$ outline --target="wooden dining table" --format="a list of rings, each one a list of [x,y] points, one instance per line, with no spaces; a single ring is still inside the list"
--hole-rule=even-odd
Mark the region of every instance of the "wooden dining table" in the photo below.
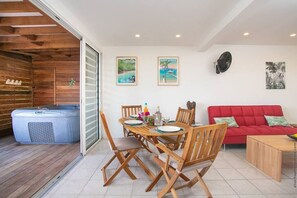
[[[171,122],[166,124],[166,125],[171,126],[176,126],[181,128],[181,130],[180,131],[172,132],[160,132],[157,128],[156,126],[151,126],[147,124],[135,125],[131,125],[125,124],[126,119],[127,120],[131,120],[131,118],[120,118],[119,121],[124,127],[125,128],[134,134],[134,136],[138,138],[138,139],[143,138],[149,142],[154,145],[160,143],[159,138],[160,137],[164,138],[165,139],[171,138],[171,140],[175,145],[172,146],[172,148],[177,148],[183,135],[187,133],[189,130],[189,125],[179,122]],[[151,152],[152,152],[147,145],[143,144],[146,149]],[[158,148],[159,152],[163,152],[163,151],[159,149]]]
[[[183,135],[184,135],[189,132],[190,127],[189,125],[179,122],[171,122],[166,124],[166,125],[171,126],[176,126],[181,128],[181,130],[179,131],[173,132],[167,133],[169,132],[162,132],[158,131],[156,126],[151,126],[146,124],[136,125],[130,125],[123,123],[127,120],[131,120],[131,118],[120,118],[119,121],[123,126],[126,129],[130,131],[128,132],[132,132],[135,137],[138,138],[146,150],[147,149],[150,153],[154,153],[157,155],[159,154],[154,152],[144,143],[143,138],[152,144],[155,145],[159,143],[159,137],[166,138],[173,138],[175,141],[175,145],[169,149],[174,149],[178,148],[179,145]],[[143,169],[154,182],[156,176],[152,173],[152,171],[143,167],[142,166]],[[181,178],[186,181],[189,181],[189,178],[183,174],[181,174]],[[159,153],[163,153],[163,151],[157,147],[156,147],[159,152]],[[173,175],[172,169],[168,169]]]

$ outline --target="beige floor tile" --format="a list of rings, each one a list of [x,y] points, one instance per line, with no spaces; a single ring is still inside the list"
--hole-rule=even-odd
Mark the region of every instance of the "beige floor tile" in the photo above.
[[[296,198],[297,195],[283,194],[275,194],[273,195],[268,195],[265,197],[270,198]]]
[[[132,185],[111,185],[113,186],[109,186],[107,191],[106,194],[106,195],[111,196],[130,196],[132,192]]]
[[[94,194],[96,195],[79,195],[78,198],[104,198],[104,195],[98,195]]]
[[[262,193],[253,185],[247,180],[229,180],[227,181],[232,188],[237,194],[242,195],[261,195]]]
[[[84,187],[81,192],[80,195],[105,195],[106,191],[107,191],[108,187],[103,187],[103,181],[90,180]]]
[[[78,196],[79,195],[67,194],[55,194],[50,198],[77,198]]]
[[[67,180],[59,187],[55,193],[56,194],[67,194],[78,195],[84,187],[87,184],[88,180],[80,179],[76,179],[78,180]]]
[[[220,180],[207,180],[209,181],[205,181],[206,185],[208,186],[209,190],[213,196],[216,195],[236,195],[235,191],[231,188],[227,182],[223,180],[222,181]],[[191,188],[184,188],[184,192],[186,196],[203,195],[205,195],[205,193],[202,189],[199,184],[194,184],[196,185]]]
[[[242,174],[246,179],[266,179],[269,177],[267,176],[259,170],[257,170],[257,169],[253,167],[251,168],[237,169],[238,173],[239,171],[241,175]]]
[[[266,196],[264,195],[240,195],[240,198],[266,198]]]
[[[280,186],[270,179],[252,179],[254,180],[249,180],[252,184],[258,188],[262,193],[266,195],[271,194],[286,194],[287,192],[283,189]]]
[[[131,195],[134,196],[156,196],[158,191],[157,188],[153,188],[151,191],[147,192],[145,190],[149,185],[152,182],[149,180],[143,180],[139,179],[133,182],[132,193]]]
[[[228,168],[230,169],[217,169],[217,170],[222,177],[226,180],[241,179],[245,179],[245,177],[239,173],[236,169],[230,168],[232,169]]]
[[[248,163],[245,159],[245,155],[246,151],[244,147],[230,147],[225,150],[220,152],[213,165],[204,177],[204,179],[210,190],[214,198],[232,198],[237,197],[250,198],[260,198],[264,197],[273,198],[289,198],[293,197],[297,198],[297,192],[292,179],[294,175],[292,163],[292,157],[288,154],[284,156],[282,181],[280,183],[275,181]],[[109,186],[103,188],[103,179],[101,169],[107,162],[113,154],[110,150],[107,140],[103,140],[94,147],[67,175],[60,180],[60,182],[47,192],[45,198],[58,197],[65,197],[70,198],[74,197],[87,198],[99,197],[118,198],[134,198],[143,197],[145,198],[156,197],[158,191],[160,191],[166,184],[164,177],[160,181],[153,190],[153,192],[146,193],[145,189],[151,181],[148,177],[133,159],[129,166],[138,179],[133,181],[123,170],[119,174]],[[203,191],[197,183],[192,189],[185,188],[178,191],[179,197],[184,198],[193,198],[206,197]],[[159,169],[152,159],[152,155],[146,151],[142,151],[137,154],[151,170],[156,174]],[[119,165],[119,161],[115,160],[108,168],[107,172],[109,176],[114,172]],[[195,175],[192,173],[186,173],[186,175],[192,178]],[[173,197],[169,193],[166,197]],[[179,183],[183,182],[180,178]]]
[[[81,168],[77,169],[70,177],[69,175],[69,180],[78,180],[82,179],[87,180],[85,179],[89,180],[92,177],[95,172],[95,169],[90,169]]]
[[[217,168],[231,168],[232,166],[224,159],[216,159],[213,164],[214,167]]]

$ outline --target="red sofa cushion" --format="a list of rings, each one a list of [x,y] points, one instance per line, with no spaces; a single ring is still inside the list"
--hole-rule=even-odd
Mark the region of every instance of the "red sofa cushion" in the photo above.
[[[226,137],[230,136],[253,135],[284,135],[297,133],[297,128],[285,127],[272,127],[265,125],[258,126],[254,125],[252,127],[252,125],[250,126],[241,126],[237,128],[233,127],[232,128],[228,128],[228,133],[226,133]]]
[[[281,135],[292,134],[297,133],[297,128],[286,127],[280,126],[276,126],[272,127],[268,126],[267,122],[264,115],[279,116],[283,116],[282,109],[280,105],[252,105],[248,106],[212,106],[208,107],[208,111],[209,121],[210,124],[214,124],[215,122],[213,118],[216,117],[229,117],[233,116],[240,127],[228,127],[226,135],[223,144],[242,144],[246,143],[246,135]]]
[[[213,118],[216,117],[228,117],[233,116],[239,126],[247,126],[254,125],[258,126],[263,125],[267,125],[267,123],[264,117],[264,115],[278,116],[283,116],[283,114],[282,109],[280,105],[255,105],[251,106],[212,106],[208,107],[208,111],[209,121],[210,124],[214,124],[215,122]]]

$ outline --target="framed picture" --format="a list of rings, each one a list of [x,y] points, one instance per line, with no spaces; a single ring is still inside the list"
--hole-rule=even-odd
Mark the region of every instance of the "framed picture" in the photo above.
[[[117,69],[116,84],[119,85],[137,85],[137,61],[137,57],[128,56],[125,56],[121,57],[116,57],[116,65]]]
[[[286,71],[285,66],[285,62],[266,62],[266,89],[285,89],[286,85],[285,80],[285,73]]]
[[[164,57],[158,57],[158,85],[166,85],[164,86],[171,85],[175,86],[179,85],[179,58],[174,56],[168,56]]]

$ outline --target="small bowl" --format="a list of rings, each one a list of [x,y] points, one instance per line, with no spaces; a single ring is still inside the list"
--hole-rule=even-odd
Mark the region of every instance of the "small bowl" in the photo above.
[[[286,135],[292,139],[295,139],[293,140],[297,141],[297,137],[296,137],[292,135]]]

